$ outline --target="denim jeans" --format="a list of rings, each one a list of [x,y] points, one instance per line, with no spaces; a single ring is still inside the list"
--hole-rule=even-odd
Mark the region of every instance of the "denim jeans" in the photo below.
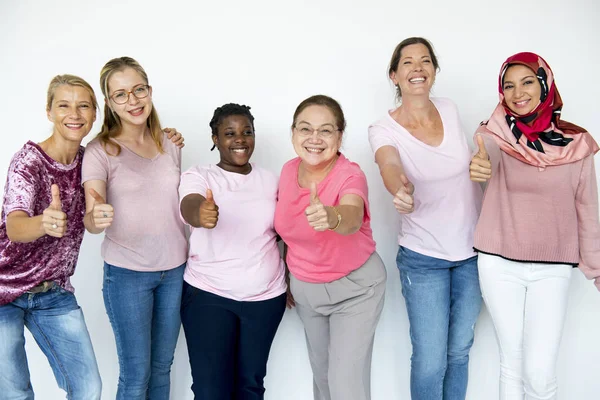
[[[118,383],[117,400],[168,400],[170,391],[170,371],[180,330],[180,310],[183,275],[185,264],[171,270],[152,272],[138,272],[104,263],[104,282],[103,291],[106,310],[115,335],[120,371]]]
[[[480,311],[482,301],[478,278],[477,256],[465,260],[453,262],[423,255],[400,246],[397,257],[397,261],[410,324],[410,334],[413,351],[411,359],[411,400],[464,400],[466,396],[469,354],[474,338],[474,327]]]
[[[25,349],[24,327],[26,326],[48,359],[60,388],[67,392],[67,399],[77,400],[100,399],[101,391],[101,381],[94,353],[82,311],[78,305],[74,294],[56,285],[49,292],[35,294],[25,293],[11,303],[0,306],[0,398],[7,399],[29,400],[34,399]],[[44,398],[43,394],[38,397]]]
[[[192,389],[196,400],[263,400],[265,390],[263,381],[267,371],[267,361],[272,343],[285,310],[286,298],[285,293],[273,298],[261,301],[238,301],[222,297],[194,287],[184,282],[181,311],[182,321],[185,332],[193,380]]]

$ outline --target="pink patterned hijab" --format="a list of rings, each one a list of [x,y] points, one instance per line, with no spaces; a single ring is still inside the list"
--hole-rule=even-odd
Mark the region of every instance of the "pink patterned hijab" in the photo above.
[[[594,139],[585,129],[566,121],[561,120],[562,101],[554,80],[553,73],[544,59],[533,53],[525,52],[516,54],[510,57],[503,63],[499,77],[499,95],[500,101],[489,120],[479,127],[476,134],[486,134],[492,136],[504,152],[528,164],[542,168],[547,166],[567,164],[583,159],[589,155],[594,154],[600,150]],[[510,65],[521,64],[531,69],[536,76],[541,86],[541,93],[540,104],[530,113],[526,115],[518,115],[512,112],[507,105],[504,98],[503,85],[504,75]]]

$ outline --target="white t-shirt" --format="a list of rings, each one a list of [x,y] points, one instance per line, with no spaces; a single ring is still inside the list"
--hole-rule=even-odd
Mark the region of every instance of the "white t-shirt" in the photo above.
[[[475,255],[473,248],[474,229],[480,212],[483,192],[479,184],[470,180],[469,169],[472,154],[462,130],[459,116],[456,106],[450,100],[442,98],[431,98],[442,119],[444,134],[443,142],[437,147],[430,146],[417,139],[391,117],[390,112],[383,118],[369,127],[369,140],[374,153],[383,146],[392,146],[398,150],[407,177],[414,185],[414,212],[402,216],[402,228],[399,235],[399,245],[427,256],[453,261],[463,260]]]
[[[252,171],[247,175],[228,172],[215,165],[193,167],[182,174],[179,188],[180,202],[186,195],[197,193],[206,197],[206,190],[211,188],[219,213],[217,225],[214,229],[191,228],[189,256],[183,280],[193,286],[220,296],[240,301],[259,301],[276,297],[286,291],[284,262],[281,258],[276,241],[277,236],[273,225],[277,195],[278,179],[273,173],[252,164]]]

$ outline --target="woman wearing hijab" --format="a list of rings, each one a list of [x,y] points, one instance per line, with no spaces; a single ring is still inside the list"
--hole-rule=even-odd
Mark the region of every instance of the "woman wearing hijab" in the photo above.
[[[481,125],[475,136],[480,151],[472,159],[470,170],[472,181],[488,182],[480,218],[476,228],[474,246],[479,253],[478,265],[482,293],[496,330],[501,359],[500,398],[504,400],[523,399],[557,399],[557,385],[555,368],[564,321],[572,266],[577,266],[600,288],[600,224],[598,220],[598,195],[593,155],[600,149],[591,135],[582,128],[561,119],[562,100],[556,87],[551,69],[541,57],[532,53],[518,53],[507,59],[502,66],[499,78],[499,103],[489,120]]]

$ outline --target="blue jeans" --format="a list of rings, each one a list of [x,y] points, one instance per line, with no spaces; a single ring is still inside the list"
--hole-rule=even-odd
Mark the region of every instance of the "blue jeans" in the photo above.
[[[238,301],[222,297],[194,287],[184,281],[181,312],[182,321],[186,337],[193,381],[192,388],[196,400],[264,400],[264,378],[267,372],[267,362],[272,343],[285,310],[286,294],[284,293],[274,298],[260,301]]]
[[[101,381],[93,349],[82,311],[78,305],[74,294],[56,285],[49,292],[35,294],[25,293],[11,303],[0,306],[0,398],[4,399],[33,400],[34,394],[30,381],[30,377],[25,349],[24,327],[26,326],[48,359],[59,387],[67,392],[67,398],[75,400],[91,399],[98,400],[101,394]]]
[[[478,277],[477,256],[465,260],[453,262],[427,256],[412,251],[401,246],[398,252],[397,261],[410,324],[410,334],[413,351],[411,359],[411,400],[465,400],[467,390],[469,353],[474,337],[474,327],[480,311],[482,301]]]
[[[169,400],[170,386],[170,372],[180,328],[180,310],[183,275],[185,264],[171,270],[152,272],[140,272],[118,267],[104,263],[104,282],[103,291],[106,310],[115,335],[120,371],[117,395],[117,400]]]

